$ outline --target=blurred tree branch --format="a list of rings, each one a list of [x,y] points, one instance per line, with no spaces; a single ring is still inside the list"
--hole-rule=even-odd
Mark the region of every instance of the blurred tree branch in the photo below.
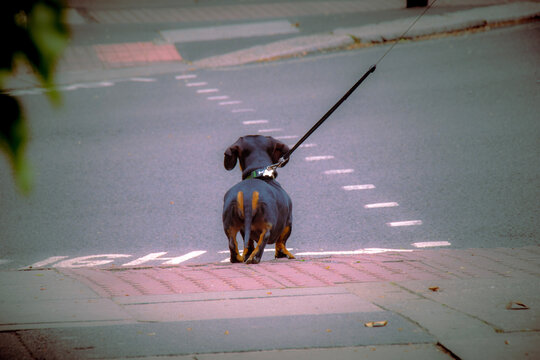
[[[54,85],[54,73],[57,62],[68,41],[69,33],[65,20],[65,8],[62,0],[17,0],[15,1],[3,1],[0,7],[0,21],[2,32],[7,39],[0,51],[0,106],[3,114],[0,123],[0,149],[7,157],[12,167],[16,184],[22,193],[28,194],[32,187],[33,178],[30,165],[26,156],[26,148],[29,137],[28,128],[21,105],[18,100],[5,92],[5,80],[17,71],[17,67],[24,63],[28,64],[43,87],[47,89],[47,93],[51,102],[57,106],[60,102],[60,96]]]

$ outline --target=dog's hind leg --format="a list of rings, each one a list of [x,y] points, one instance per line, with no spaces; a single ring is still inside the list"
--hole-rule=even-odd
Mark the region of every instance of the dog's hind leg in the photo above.
[[[229,247],[231,256],[230,259],[231,263],[240,263],[244,261],[244,259],[242,255],[240,255],[237,242],[236,240],[236,236],[239,230],[239,228],[231,227],[226,230],[226,232],[229,242]]]
[[[246,261],[246,263],[251,264],[258,264],[260,261],[264,251],[267,242],[270,236],[270,230],[272,227],[272,223],[265,223],[265,225],[261,231],[257,245],[249,257]]]
[[[282,258],[286,257],[289,259],[295,259],[294,255],[287,250],[286,247],[286,242],[291,233],[291,225],[288,226],[287,225],[281,234],[280,237],[276,243],[275,250],[275,258]]]

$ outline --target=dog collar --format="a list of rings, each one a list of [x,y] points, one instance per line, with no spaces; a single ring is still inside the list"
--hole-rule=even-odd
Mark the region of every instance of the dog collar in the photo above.
[[[274,179],[278,175],[277,174],[275,170],[268,167],[264,168],[263,168],[252,171],[245,179]]]

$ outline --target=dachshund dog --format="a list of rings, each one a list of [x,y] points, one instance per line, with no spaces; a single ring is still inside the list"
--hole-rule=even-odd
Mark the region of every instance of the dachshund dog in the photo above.
[[[238,160],[242,174],[242,181],[233,186],[224,196],[223,219],[224,230],[228,240],[232,263],[245,262],[249,264],[256,264],[260,262],[266,244],[275,244],[275,258],[295,258],[286,248],[286,242],[291,233],[292,225],[292,203],[290,198],[278,182],[273,179],[278,175],[274,171],[264,172],[268,165],[277,163],[281,157],[289,151],[288,146],[269,136],[249,135],[240,138],[224,152],[224,167],[228,170],[233,170]],[[244,240],[243,254],[239,252],[236,236],[239,230]]]

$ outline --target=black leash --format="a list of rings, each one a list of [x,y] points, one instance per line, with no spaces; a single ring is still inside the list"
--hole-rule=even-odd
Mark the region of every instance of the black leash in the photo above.
[[[438,0],[435,0],[426,7],[422,13],[418,16],[392,45],[377,61],[349,90],[310,130],[282,157],[278,163],[270,165],[265,169],[260,169],[261,177],[264,171],[264,176],[273,177],[275,169],[285,166],[289,160],[292,153],[321,125],[325,122],[338,107],[356,90],[368,76],[376,70],[377,66],[383,59],[405,36],[420,19]]]

